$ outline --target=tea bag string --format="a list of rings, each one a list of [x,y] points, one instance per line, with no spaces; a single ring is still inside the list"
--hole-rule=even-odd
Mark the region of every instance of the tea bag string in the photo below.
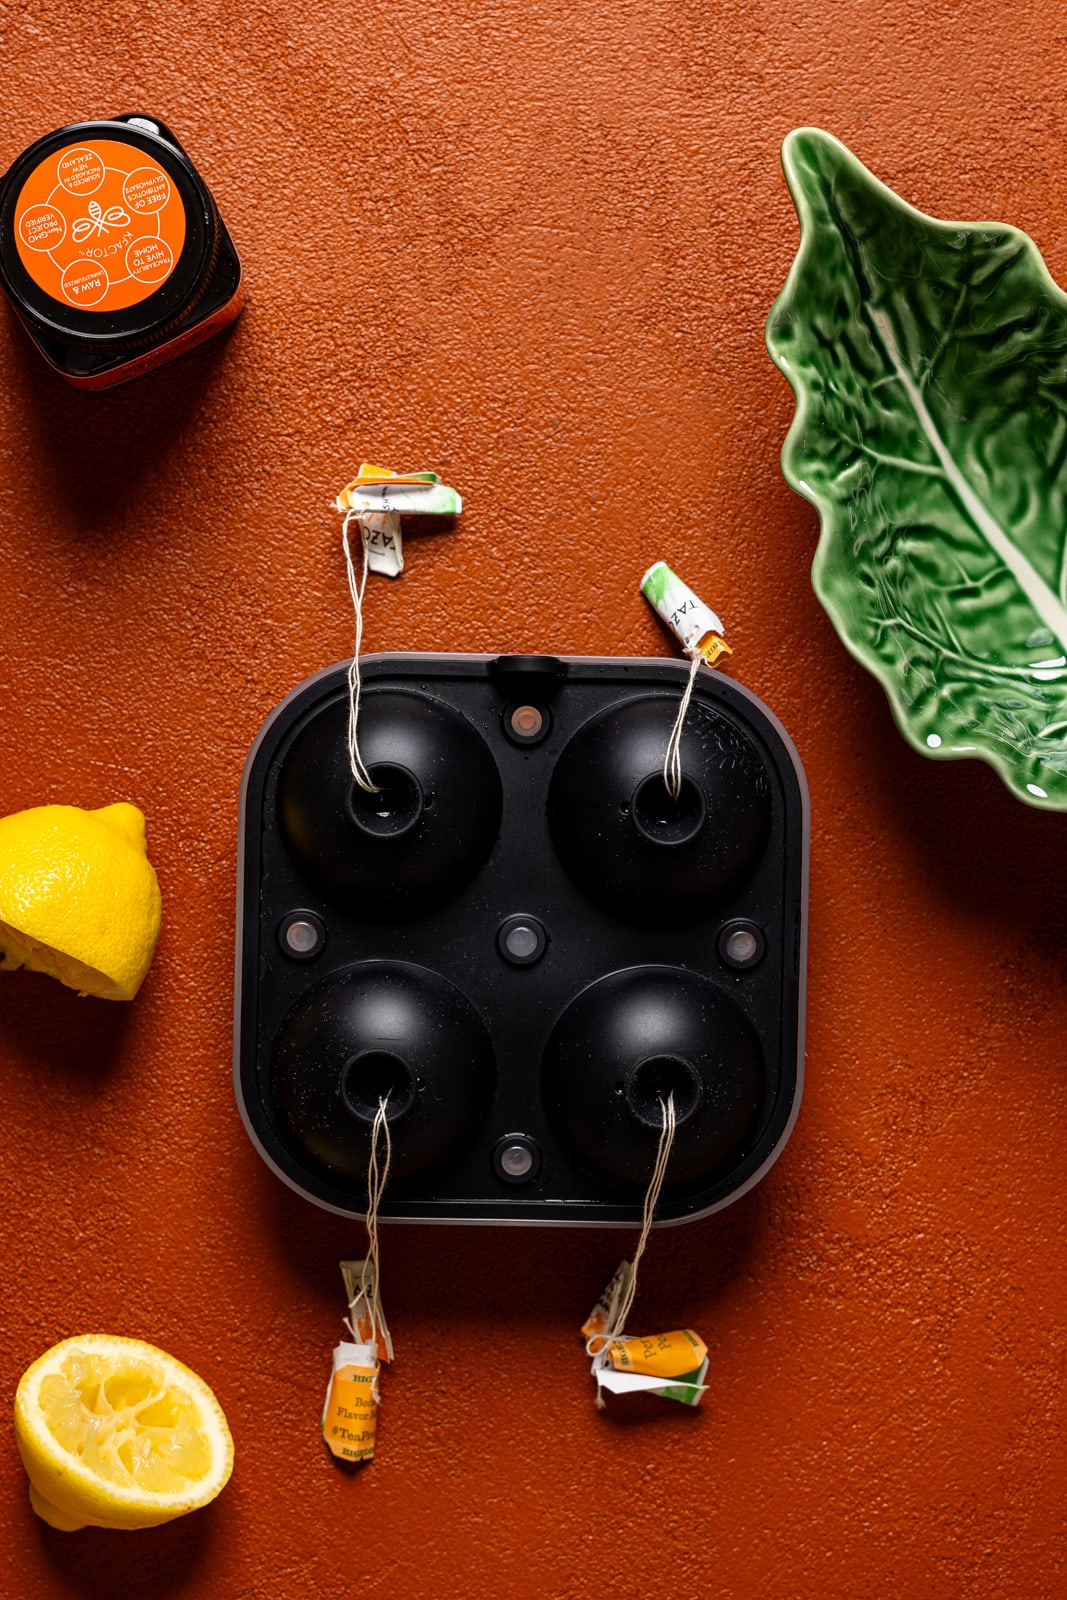
[[[691,662],[689,676],[667,746],[663,770],[664,783],[670,798],[677,802],[681,794],[682,776],[680,746],[684,724],[692,695],[696,677],[703,659],[699,649],[694,648],[691,653]]]
[[[367,1176],[368,1203],[365,1221],[368,1237],[368,1248],[363,1264],[358,1298],[364,1299],[370,1317],[373,1341],[377,1342],[384,1326],[380,1311],[380,1292],[379,1210],[389,1174],[391,1159],[391,1137],[387,1115],[388,1095],[380,1099],[372,1127],[370,1157]],[[346,1321],[355,1341],[359,1339],[351,1318],[354,1301],[349,1306],[350,1317]],[[384,1161],[379,1161],[379,1138],[384,1142]]]
[[[639,1265],[647,1244],[676,1135],[676,1119],[673,1089],[665,1101],[660,1095],[659,1102],[663,1119],[652,1175],[644,1198],[641,1233],[629,1269],[620,1283],[621,1293],[617,1303],[609,1308],[604,1332],[593,1336],[587,1343],[587,1352],[593,1355],[593,1373],[607,1364],[611,1344],[623,1334],[626,1322],[636,1295]],[[599,1409],[605,1408],[599,1383],[595,1402]]]
[[[348,672],[349,712],[347,741],[350,770],[357,786],[369,794],[376,794],[380,791],[373,781],[363,761],[358,744],[358,727],[361,692],[360,657],[363,631],[363,600],[369,569],[369,555],[365,529],[359,512],[350,510],[345,515],[342,528],[342,539],[348,582],[355,615],[355,637],[353,658]],[[349,525],[354,520],[359,524],[362,553],[362,574],[357,578],[349,541]]]

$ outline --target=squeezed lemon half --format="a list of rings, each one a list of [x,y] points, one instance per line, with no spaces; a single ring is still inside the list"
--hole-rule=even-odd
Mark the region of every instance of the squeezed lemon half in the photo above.
[[[208,1504],[226,1484],[233,1466],[233,1444],[223,1411],[209,1387],[195,1373],[167,1353],[140,1340],[91,1333],[58,1343],[30,1366],[19,1383],[15,1404],[16,1440],[29,1480],[32,1509],[54,1527],[68,1531],[90,1525],[114,1529],[146,1529]]]
[[[146,853],[145,818],[138,808],[122,802],[91,811],[61,804],[36,807],[0,818],[0,971],[24,967],[50,975],[81,993],[114,1000],[132,1000],[148,971],[160,932],[161,906],[158,879]]]

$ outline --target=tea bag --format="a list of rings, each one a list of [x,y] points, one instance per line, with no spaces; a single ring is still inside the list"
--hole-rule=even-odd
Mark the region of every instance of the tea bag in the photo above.
[[[724,656],[732,653],[723,636],[723,627],[719,618],[674,572],[665,562],[659,561],[649,568],[641,582],[641,592],[671,630],[691,661],[690,672],[665,753],[663,773],[665,786],[671,799],[676,801],[680,798],[682,779],[680,749],[682,733],[697,674],[702,664],[712,668]]]
[[[372,1459],[375,1451],[381,1363],[393,1360],[393,1346],[378,1299],[377,1271],[370,1261],[348,1261],[340,1263],[349,1304],[347,1323],[353,1339],[340,1342],[333,1351],[331,1375],[322,1418],[322,1431],[327,1447],[336,1458],[358,1463]]]
[[[335,502],[336,508],[351,518],[361,526],[369,571],[392,577],[400,576],[404,566],[401,527],[403,515],[455,515],[462,511],[462,499],[458,493],[443,483],[436,472],[398,473],[363,462],[356,477],[340,491]]]
[[[659,561],[647,570],[641,582],[641,592],[671,630],[687,655],[698,655],[709,666],[715,666],[722,656],[733,653],[723,637],[723,626],[719,618],[677,575],[665,562]]]
[[[693,1406],[698,1405],[706,1389],[703,1381],[709,1366],[706,1344],[693,1330],[686,1328],[659,1335],[635,1337],[620,1335],[612,1339],[609,1334],[629,1282],[631,1262],[624,1261],[583,1325],[581,1334],[594,1358],[593,1373],[600,1391],[618,1394],[645,1392]]]
[[[619,1394],[645,1391],[696,1406],[704,1392],[703,1379],[707,1370],[707,1351],[703,1341],[690,1329],[676,1330],[668,1334],[639,1338],[627,1337],[623,1331],[636,1294],[638,1268],[649,1238],[661,1189],[666,1175],[676,1132],[673,1092],[659,1102],[664,1118],[654,1165],[644,1202],[640,1237],[632,1259],[622,1262],[581,1329],[596,1386],[597,1409],[604,1409],[603,1391]]]
[[[388,1096],[380,1100],[373,1126],[367,1179],[368,1199],[366,1218],[368,1253],[364,1260],[341,1262],[348,1309],[345,1324],[352,1338],[337,1345],[333,1351],[331,1375],[322,1417],[322,1433],[328,1449],[336,1458],[356,1463],[372,1460],[375,1451],[381,1363],[393,1360],[393,1347],[381,1302],[378,1216],[391,1162],[391,1141],[387,1117]],[[379,1158],[379,1139],[384,1151]]]

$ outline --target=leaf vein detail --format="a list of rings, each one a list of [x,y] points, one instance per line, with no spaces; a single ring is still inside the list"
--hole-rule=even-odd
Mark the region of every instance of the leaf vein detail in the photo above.
[[[971,485],[945,443],[914,378],[903,361],[890,320],[884,311],[877,310],[867,304],[864,309],[873,330],[901,384],[921,430],[940,464],[947,482],[976,529],[1011,573],[1036,613],[1061,643],[1067,646],[1067,608],[997,521]]]

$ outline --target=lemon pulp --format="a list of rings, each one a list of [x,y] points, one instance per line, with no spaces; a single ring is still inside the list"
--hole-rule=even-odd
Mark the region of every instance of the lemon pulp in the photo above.
[[[233,1465],[233,1443],[222,1409],[208,1385],[182,1362],[144,1341],[106,1334],[85,1334],[60,1342],[32,1363],[22,1375],[15,1397],[15,1437],[28,1478],[32,1508],[51,1526],[69,1531],[89,1525],[118,1529],[150,1528],[208,1504],[227,1484]]]
[[[116,1369],[114,1359],[105,1360],[101,1355],[73,1352],[64,1359],[59,1370],[41,1380],[38,1401],[44,1421],[55,1440],[101,1481],[152,1493],[180,1493],[207,1477],[214,1460],[208,1439],[196,1425],[196,1408],[190,1396],[161,1373],[148,1372],[145,1368]]]
[[[109,999],[126,999],[128,995],[121,985],[113,982],[102,972],[47,945],[26,937],[16,929],[0,921],[0,970],[16,970],[23,968],[52,977],[84,996],[89,995]]]

